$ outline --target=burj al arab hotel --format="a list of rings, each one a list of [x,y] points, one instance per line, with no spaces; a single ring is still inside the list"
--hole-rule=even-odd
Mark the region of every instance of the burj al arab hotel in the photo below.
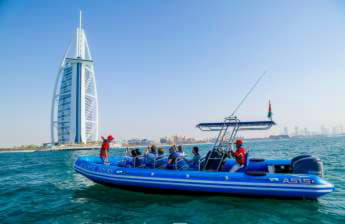
[[[53,94],[51,114],[51,140],[53,144],[57,143],[61,144],[86,143],[98,140],[98,104],[94,66],[84,29],[82,27],[82,15],[80,11],[80,21],[79,26],[76,30],[75,41],[67,49],[58,71]],[[70,56],[70,50],[72,51],[72,55]],[[74,45],[74,49],[70,48]]]

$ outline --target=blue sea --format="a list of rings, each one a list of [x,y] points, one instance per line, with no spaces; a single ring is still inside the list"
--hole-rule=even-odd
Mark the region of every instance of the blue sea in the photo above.
[[[116,189],[95,184],[73,171],[73,163],[79,155],[96,155],[99,151],[92,150],[20,153],[0,153],[0,223],[129,223],[133,224],[176,223],[188,223],[192,224],[207,223],[242,223],[280,223],[317,223],[341,224],[345,223],[345,137],[325,137],[323,138],[311,138],[280,140],[268,140],[248,142],[244,145],[250,150],[251,156],[263,158],[278,159],[289,159],[300,154],[310,154],[320,157],[324,163],[326,178],[335,185],[336,191],[323,197],[316,201],[304,200],[289,200],[262,198],[227,197],[223,196],[153,195]],[[113,155],[122,153],[121,149],[111,149]],[[202,149],[205,153],[210,145],[201,145]],[[191,146],[187,146],[186,151],[191,152]]]

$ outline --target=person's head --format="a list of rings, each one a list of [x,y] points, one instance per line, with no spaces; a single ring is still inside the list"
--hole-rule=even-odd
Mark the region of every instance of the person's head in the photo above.
[[[161,155],[165,154],[164,153],[164,148],[159,148],[158,150],[158,154]]]
[[[136,157],[137,156],[136,151],[134,148],[132,151],[131,149],[131,155],[132,157]]]
[[[151,145],[150,150],[151,153],[156,153],[157,149],[155,145]]]
[[[175,146],[172,146],[169,148],[169,152],[172,153],[176,151],[176,147]]]
[[[194,155],[198,155],[199,153],[199,148],[196,146],[194,146],[192,150],[192,152]]]
[[[111,135],[110,134],[107,138],[108,142],[110,142],[114,140],[113,136]]]
[[[239,139],[235,141],[236,148],[239,149],[241,148],[243,144],[243,140]]]
[[[140,149],[138,148],[135,149],[136,155],[141,155]]]
[[[183,152],[183,149],[181,145],[180,144],[177,148],[178,153],[179,152]]]

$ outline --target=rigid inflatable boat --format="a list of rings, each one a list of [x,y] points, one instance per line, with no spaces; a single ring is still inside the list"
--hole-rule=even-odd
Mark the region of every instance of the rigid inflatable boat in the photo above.
[[[232,143],[236,136],[238,131],[251,130],[266,130],[276,123],[272,120],[262,121],[241,121],[235,118],[226,118],[223,122],[198,124],[197,127],[203,131],[218,131],[218,138],[209,152],[201,158],[198,167],[192,167],[182,160],[177,160],[175,169],[167,169],[157,168],[156,164],[149,164],[140,158],[132,158],[127,155],[116,157],[111,157],[108,164],[104,165],[99,157],[89,156],[78,157],[74,165],[74,169],[87,178],[97,183],[130,190],[155,192],[156,193],[188,193],[234,195],[274,197],[316,199],[321,196],[334,191],[334,186],[323,178],[323,164],[318,158],[308,155],[297,156],[290,160],[270,160],[251,158],[248,152],[245,166],[235,172],[229,172],[236,161],[226,156],[228,151],[232,149]],[[135,161],[141,159],[140,166]],[[180,167],[179,163],[185,163]],[[166,158],[163,163],[167,162]]]

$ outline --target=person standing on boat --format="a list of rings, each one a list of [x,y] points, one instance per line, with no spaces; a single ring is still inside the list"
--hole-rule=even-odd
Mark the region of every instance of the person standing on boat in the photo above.
[[[100,157],[103,163],[105,164],[109,164],[109,163],[108,159],[109,155],[110,142],[114,140],[113,136],[111,135],[109,135],[106,140],[102,135],[102,138],[103,142],[100,150]]]
[[[230,171],[231,172],[235,172],[239,170],[241,168],[245,166],[246,162],[246,150],[243,146],[242,148],[243,142],[241,139],[239,139],[235,141],[236,149],[236,151],[235,152],[231,150],[230,152],[233,158],[234,157],[236,160],[236,164],[234,164]]]

